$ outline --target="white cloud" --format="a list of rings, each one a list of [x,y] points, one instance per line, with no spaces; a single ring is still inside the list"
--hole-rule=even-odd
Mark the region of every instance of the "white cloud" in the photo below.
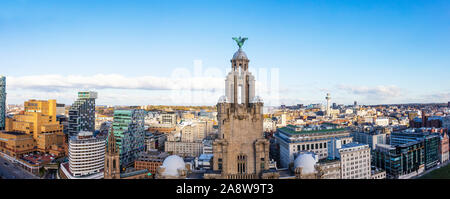
[[[40,75],[16,77],[7,77],[7,83],[8,89],[32,89],[48,91],[58,91],[62,89],[74,88],[75,89],[132,89],[155,90],[210,90],[221,89],[224,85],[223,78],[205,77],[169,78],[165,77],[144,76],[138,77],[127,77],[117,74],[98,74],[91,76],[87,76],[71,75],[67,76],[57,75]]]
[[[341,90],[345,91],[349,93],[359,95],[363,95],[368,97],[387,98],[391,98],[398,97],[402,95],[402,90],[398,87],[394,85],[381,85],[373,87],[362,86],[342,85],[338,85],[337,88]]]
[[[71,75],[65,76],[56,74],[50,75],[39,75],[15,77],[11,76],[7,77],[7,81],[8,103],[13,103],[17,104],[29,99],[56,99],[61,103],[71,104],[75,99],[77,92],[83,90],[91,90],[99,92],[98,104],[113,105],[132,105],[155,104],[180,105],[211,105],[215,104],[221,95],[224,95],[224,77],[192,77],[186,73],[181,73],[177,72],[170,77],[157,77],[151,76],[129,77],[117,74],[100,74],[89,76]],[[279,94],[273,93],[281,91],[273,88],[265,82],[256,81],[256,87],[257,95],[262,97],[266,104],[271,104],[278,103]]]

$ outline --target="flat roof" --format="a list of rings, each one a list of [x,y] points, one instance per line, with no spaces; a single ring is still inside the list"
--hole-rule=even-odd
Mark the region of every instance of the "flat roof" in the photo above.
[[[125,173],[120,174],[120,177],[123,178],[129,177],[142,174],[150,172],[146,169],[142,170],[134,171],[131,172]]]
[[[367,145],[368,147],[368,144],[353,142],[349,143],[341,146],[343,147],[341,148],[349,148],[354,147]]]
[[[283,127],[278,129],[279,130],[286,133],[293,134],[305,134],[316,133],[320,133],[333,132],[346,131],[346,129],[344,128],[326,129],[315,130],[307,131],[296,131],[291,129],[287,127]]]

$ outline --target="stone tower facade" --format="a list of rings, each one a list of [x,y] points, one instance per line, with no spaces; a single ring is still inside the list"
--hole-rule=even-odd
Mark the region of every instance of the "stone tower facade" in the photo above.
[[[105,179],[120,179],[120,160],[119,151],[117,146],[116,144],[116,140],[113,131],[111,130],[108,137],[107,147],[105,155],[104,180]]]
[[[255,78],[248,70],[249,59],[241,48],[232,57],[231,63],[232,71],[227,75],[225,83],[225,95],[220,98],[217,105],[219,129],[219,137],[213,142],[213,170],[221,173],[219,178],[236,179],[252,179],[261,177],[262,172],[269,169],[269,141],[263,137],[263,103],[259,97],[255,96]]]

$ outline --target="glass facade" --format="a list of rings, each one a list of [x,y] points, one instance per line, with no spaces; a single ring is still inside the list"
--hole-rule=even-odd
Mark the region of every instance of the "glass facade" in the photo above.
[[[421,142],[424,147],[424,153],[425,169],[429,169],[437,165],[439,161],[439,145],[440,139],[438,134],[433,134],[426,132],[405,131],[403,132],[397,132],[391,133],[391,145],[400,145],[409,143],[414,142]]]
[[[95,132],[95,99],[98,97],[96,92],[78,92],[78,98],[72,105],[69,111],[68,128],[68,132],[70,136],[75,136],[81,131]]]
[[[0,76],[0,130],[4,130],[5,128],[6,107],[6,79],[4,76]]]
[[[399,145],[395,146],[387,145],[376,146],[378,147],[372,153],[373,156],[372,163],[375,167],[380,168],[385,170],[388,178],[393,178],[395,179],[401,176],[409,174],[418,171],[424,165],[425,161],[425,151],[424,142],[411,142],[407,144]]]
[[[133,109],[129,110],[114,110],[114,119],[112,127],[114,135],[116,139],[116,143],[118,147],[120,156],[120,164],[122,168],[134,163],[135,160],[139,157],[139,153],[145,150],[145,130],[144,125],[145,111],[140,109]]]

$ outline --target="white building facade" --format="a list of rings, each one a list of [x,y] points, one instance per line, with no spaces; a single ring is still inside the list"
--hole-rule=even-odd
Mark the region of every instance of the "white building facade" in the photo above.
[[[369,145],[365,144],[361,144],[353,142],[353,143],[342,145],[341,149],[338,149],[341,162],[341,179],[371,179],[371,158],[370,149]]]
[[[98,174],[101,173],[102,178],[103,176],[104,162],[106,146],[106,139],[103,137],[98,138],[94,137],[92,132],[86,132],[82,131],[76,136],[71,137],[69,140],[69,168],[71,176],[76,177],[80,177]]]

